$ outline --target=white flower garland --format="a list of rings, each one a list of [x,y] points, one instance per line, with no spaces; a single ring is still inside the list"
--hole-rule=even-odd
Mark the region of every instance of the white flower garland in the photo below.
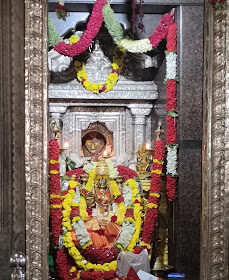
[[[80,202],[80,193],[78,188],[76,188],[75,195],[73,199],[73,203],[79,204]]]
[[[87,173],[88,173],[94,169],[96,167],[97,163],[98,162],[91,162],[87,163],[87,164],[83,166],[83,170]]]
[[[81,247],[82,247],[86,244],[91,241],[89,234],[86,228],[83,220],[78,220],[77,222],[73,223],[72,224],[73,229],[74,227],[74,231],[76,235]]]
[[[117,168],[115,168],[115,163],[109,159],[105,159],[106,164],[108,165],[109,173],[109,178],[113,179],[117,178],[117,177],[119,174]],[[97,162],[91,162],[89,163],[85,165],[84,164],[83,170],[87,173],[88,173],[93,170],[97,166]]]
[[[122,225],[122,228],[120,232],[119,237],[116,243],[116,244],[120,244],[125,250],[130,244],[131,239],[132,241],[133,236],[137,230],[134,223],[133,223],[129,221],[124,221]],[[81,217],[78,221],[71,223],[78,241],[81,247],[90,242],[92,242],[89,234],[86,228],[84,221],[83,221]],[[131,187],[127,185],[124,185],[123,192],[123,194],[125,206],[130,206],[132,203],[133,198],[135,200],[139,193],[133,191]],[[72,203],[74,203],[81,204],[81,198],[80,193],[78,187],[76,187],[75,192],[73,199],[71,199],[66,207],[71,209]],[[108,158],[107,163],[111,170],[114,170],[114,163],[110,160]],[[86,170],[90,170],[93,169],[96,163],[92,162],[94,163],[87,164],[86,169]],[[63,226],[63,234],[66,234],[67,230],[67,228]],[[134,205],[134,214],[136,209],[137,205]],[[63,215],[64,213],[68,210],[63,210]],[[60,247],[62,243],[60,239]],[[135,215],[134,216],[136,219]]]
[[[124,39],[120,41],[120,45],[126,50],[127,50],[132,53],[145,53],[152,50],[152,46],[148,38],[140,40],[133,40],[127,37],[127,38]]]
[[[130,186],[124,184],[123,190],[123,194],[125,207],[127,207],[131,205],[132,203],[132,190]]]
[[[176,79],[177,73],[177,54],[174,52],[167,52],[166,55],[166,80],[172,80]]]
[[[167,174],[171,175],[173,177],[178,176],[177,171],[177,154],[178,144],[170,144],[172,145],[167,145]]]
[[[117,240],[117,244],[119,244],[125,249],[127,248],[129,244],[136,229],[134,224],[128,221],[125,221],[122,226],[119,239]]]

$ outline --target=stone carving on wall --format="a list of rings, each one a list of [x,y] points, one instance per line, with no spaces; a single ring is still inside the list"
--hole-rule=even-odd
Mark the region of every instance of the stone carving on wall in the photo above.
[[[113,145],[114,159],[120,164],[125,164],[130,166],[135,170],[136,160],[136,152],[139,146],[147,141],[151,142],[151,112],[153,105],[151,104],[138,104],[137,102],[133,104],[125,104],[121,107],[114,107],[110,104],[102,104],[105,106],[96,106],[96,105],[88,107],[86,102],[84,106],[76,107],[70,107],[75,103],[69,104],[70,103],[61,104],[60,108],[57,104],[52,103],[50,107],[50,115],[51,119],[57,118],[57,113],[59,107],[59,117],[63,123],[63,129],[61,135],[61,144],[68,140],[70,143],[70,148],[61,154],[61,174],[64,174],[65,170],[65,158],[69,157],[76,162],[78,167],[82,164],[84,160],[82,152],[82,141],[83,131],[97,122],[104,123],[107,128],[113,133]],[[67,107],[63,110],[63,104]]]
[[[53,50],[49,51],[49,67],[51,70],[51,82],[49,86],[49,97],[53,99],[93,99],[97,100],[102,99],[144,99],[153,100],[157,98],[157,88],[153,80],[144,81],[144,74],[143,70],[151,65],[156,67],[157,63],[156,59],[144,54],[140,55],[127,55],[125,61],[125,65],[117,83],[112,91],[96,95],[88,91],[77,81],[75,72],[71,63],[67,69],[68,61],[63,55],[63,58]],[[101,42],[97,40],[94,45],[94,48],[86,62],[86,70],[88,75],[88,79],[94,82],[99,82],[103,83],[106,79],[111,70],[111,66],[114,46],[100,46]],[[105,55],[102,48],[109,50]],[[59,69],[66,69],[60,73]],[[138,73],[135,69],[139,69]],[[59,62],[61,66],[58,66]]]

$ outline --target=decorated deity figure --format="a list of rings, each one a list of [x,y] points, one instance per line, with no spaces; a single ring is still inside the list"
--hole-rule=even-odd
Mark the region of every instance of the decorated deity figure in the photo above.
[[[56,258],[55,262],[59,279],[65,280],[88,279],[113,279],[116,275],[117,261],[117,257],[120,251],[139,253],[145,248],[150,249],[150,243],[143,242],[140,237],[142,230],[144,234],[143,222],[144,218],[141,196],[138,187],[138,174],[127,167],[121,165],[117,166],[109,159],[101,158],[99,161],[86,163],[83,168],[74,169],[69,171],[61,178],[59,172],[59,149],[57,139],[52,139],[49,144],[50,168],[50,194],[52,243],[53,247],[57,250]],[[150,222],[145,229],[146,233],[151,235],[149,228]],[[156,208],[155,202],[148,205]],[[154,198],[154,192],[151,197]]]

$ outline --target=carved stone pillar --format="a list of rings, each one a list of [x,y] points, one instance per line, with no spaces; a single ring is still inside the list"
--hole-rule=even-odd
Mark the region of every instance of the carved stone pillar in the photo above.
[[[67,109],[67,107],[65,106],[50,106],[50,121],[55,120],[57,125],[60,129],[60,133],[62,131],[63,123],[63,117]],[[63,140],[61,136],[60,137],[61,143],[62,141]],[[51,139],[53,135],[50,135],[50,137]],[[52,134],[52,131],[50,131],[50,134]]]
[[[132,145],[133,143],[133,148],[132,150],[135,154],[138,149],[139,145],[140,145],[146,142],[146,139],[151,141],[151,137],[150,135],[150,139],[147,139],[146,133],[147,118],[150,114],[153,107],[153,105],[151,104],[132,104],[127,107],[130,108],[132,116],[132,122],[133,140]]]

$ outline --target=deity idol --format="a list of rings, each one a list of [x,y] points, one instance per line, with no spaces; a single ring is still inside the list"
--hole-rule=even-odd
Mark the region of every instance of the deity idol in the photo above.
[[[67,172],[65,176],[61,179],[61,187],[59,184],[60,180],[58,160],[57,152],[50,151],[50,192],[52,243],[57,250],[57,256],[55,262],[59,279],[67,280],[76,279],[113,279],[116,275],[117,261],[117,257],[120,251],[131,252],[141,252],[142,249],[147,248],[146,244],[141,244],[140,234],[142,230],[143,211],[140,194],[136,180],[138,176],[136,172],[124,166],[117,166],[109,159],[101,159],[97,162],[91,162],[87,164],[82,168],[75,169]],[[50,147],[58,149],[58,144],[56,140],[50,140]]]
[[[83,137],[82,142],[82,148],[84,157],[91,157],[94,159],[98,159],[98,157],[102,155],[102,153],[104,150],[106,145],[106,141],[104,136],[101,133],[93,131],[88,133]]]

